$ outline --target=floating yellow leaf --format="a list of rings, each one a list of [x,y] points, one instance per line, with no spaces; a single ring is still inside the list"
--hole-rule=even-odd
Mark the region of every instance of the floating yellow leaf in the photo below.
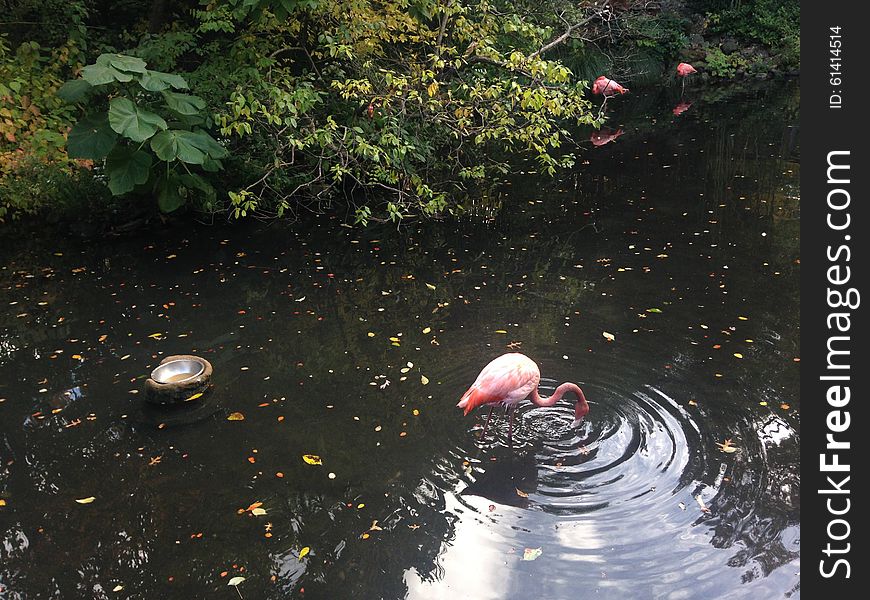
[[[112,590],[114,592],[119,592],[123,590],[123,586],[119,584],[120,585],[116,585]]]
[[[424,375],[422,375],[421,378],[421,384],[424,385],[428,385],[429,381],[429,379]]]
[[[722,443],[716,443],[719,447],[722,452],[728,453],[732,453],[736,452],[740,449],[732,445],[731,439],[727,439]]]
[[[426,287],[433,291],[436,290],[436,286],[432,284],[428,283],[425,283]]]
[[[369,337],[375,337],[376,334],[373,332],[368,332],[367,335]]]
[[[7,503],[5,499],[0,498],[0,507],[3,507],[7,505]]]
[[[310,547],[305,546],[301,549],[299,553],[299,560],[303,559],[306,555],[308,555],[310,551]]]
[[[228,586],[237,586],[244,581],[245,581],[246,578],[241,576],[237,576],[232,578],[228,581]]]
[[[740,353],[735,353],[733,354],[736,358],[741,359],[743,358],[743,355]]]
[[[89,504],[95,501],[96,497],[90,496],[92,497],[88,497],[74,500],[78,503],[83,504]]]
[[[162,337],[163,335],[162,333],[158,332],[157,333],[153,333],[147,336],[150,338],[157,339],[158,339]]]
[[[604,331],[605,332],[602,332],[603,337],[608,341],[611,342],[615,340],[615,336],[612,334],[608,332]]]
[[[495,333],[500,334],[507,334],[507,331],[505,330],[496,330]]]
[[[192,395],[186,399],[184,400],[187,401],[191,401],[195,400],[199,398],[203,395],[203,392],[199,392],[197,393]]]
[[[527,561],[532,561],[536,559],[542,555],[542,548],[525,548],[524,551],[522,560]]]
[[[422,331],[423,334],[427,334],[431,332],[431,327],[425,327]]]
[[[99,343],[100,342],[104,342],[107,338],[108,337],[105,333],[98,338]]]
[[[232,421],[241,421],[245,419],[245,417],[242,413],[238,412],[232,412],[227,418],[227,420]]]
[[[301,457],[307,464],[312,465],[322,465],[322,460],[320,456],[311,454],[306,454]]]
[[[262,508],[258,507],[251,510],[251,513],[256,516],[261,516],[267,514],[267,511]]]
[[[523,491],[518,488],[515,488],[516,490],[517,495],[524,498],[528,498],[529,496],[529,494]]]

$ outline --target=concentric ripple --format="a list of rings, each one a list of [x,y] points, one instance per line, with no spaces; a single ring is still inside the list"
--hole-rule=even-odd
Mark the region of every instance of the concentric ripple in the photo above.
[[[689,413],[664,393],[650,386],[626,394],[612,389],[597,389],[590,386],[587,395],[597,400],[590,402],[590,414],[579,427],[573,428],[573,401],[567,398],[552,407],[534,407],[525,403],[517,410],[512,437],[508,440],[508,418],[502,417],[491,424],[488,439],[478,442],[482,449],[502,446],[517,454],[527,454],[534,465],[535,476],[513,472],[509,475],[523,494],[528,494],[527,507],[559,514],[580,514],[603,509],[628,512],[639,506],[648,507],[656,497],[671,496],[694,481],[700,466],[701,432]],[[487,479],[486,471],[492,473],[494,460],[490,459],[490,465],[482,464],[480,478]],[[551,393],[554,382],[542,381],[542,394]],[[519,459],[512,458],[515,471],[527,471]],[[471,486],[471,493],[482,487],[476,477]]]

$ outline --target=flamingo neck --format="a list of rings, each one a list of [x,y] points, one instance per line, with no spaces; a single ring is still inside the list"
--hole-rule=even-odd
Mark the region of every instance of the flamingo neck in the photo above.
[[[529,399],[536,405],[542,407],[550,407],[554,405],[568,392],[572,392],[578,397],[575,407],[575,414],[577,418],[581,418],[590,410],[584,394],[580,387],[573,383],[565,382],[556,388],[553,394],[548,397],[541,397],[536,387],[533,391]]]

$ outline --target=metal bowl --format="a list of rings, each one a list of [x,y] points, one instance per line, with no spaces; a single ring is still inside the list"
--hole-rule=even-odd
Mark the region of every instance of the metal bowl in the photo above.
[[[155,381],[162,384],[173,383],[182,383],[190,380],[202,374],[205,369],[203,363],[194,360],[182,359],[165,362],[153,370],[150,377]]]

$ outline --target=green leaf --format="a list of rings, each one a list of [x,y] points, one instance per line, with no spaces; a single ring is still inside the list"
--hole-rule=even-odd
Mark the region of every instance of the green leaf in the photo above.
[[[207,153],[211,157],[217,159],[228,157],[228,151],[206,132],[201,130],[192,133],[192,135],[196,137],[198,147]]]
[[[203,164],[206,158],[206,151],[199,147],[198,139],[193,133],[183,130],[167,130],[155,135],[151,141],[151,148],[160,159],[168,162],[177,159],[190,164]]]
[[[95,64],[102,66],[111,66],[118,70],[127,72],[142,73],[146,72],[146,63],[141,58],[126,55],[116,54],[101,54],[97,59]]]
[[[159,130],[167,129],[167,123],[159,116],[136,105],[127,98],[115,98],[110,101],[109,122],[114,131],[136,142],[143,142],[152,136]]]
[[[179,177],[173,173],[161,181],[158,194],[158,205],[161,211],[165,213],[169,213],[174,211],[184,205],[186,201],[185,197],[181,194],[183,187],[182,183]]]
[[[118,135],[109,127],[108,116],[104,113],[100,115],[91,115],[76,123],[68,135],[67,144],[67,153],[70,158],[76,158],[98,160],[105,158],[116,144]]]
[[[83,79],[76,79],[65,82],[57,91],[57,96],[68,102],[75,103],[81,101],[92,87],[92,85]]]
[[[181,94],[173,92],[164,91],[163,95],[168,107],[182,115],[197,115],[200,111],[206,107],[206,103],[200,97],[186,94]]]
[[[103,85],[117,81],[122,82],[128,82],[132,80],[133,76],[128,73],[120,71],[109,65],[94,64],[86,66],[82,69],[82,75],[83,79],[93,86]]]
[[[208,200],[214,200],[216,197],[216,192],[213,186],[208,181],[198,174],[192,173],[180,175],[179,180],[188,188],[198,190],[203,193]]]
[[[207,157],[202,165],[203,170],[209,172],[217,172],[222,170],[223,166],[220,160],[214,159],[210,157]]]
[[[188,85],[185,79],[179,75],[154,71],[146,70],[141,77],[139,82],[142,87],[149,91],[163,91],[171,87],[175,89],[188,89]]]
[[[143,184],[148,180],[152,161],[151,155],[141,150],[132,150],[130,147],[117,147],[106,159],[106,171],[108,178],[108,185],[113,195],[120,195],[133,190],[135,186]]]

